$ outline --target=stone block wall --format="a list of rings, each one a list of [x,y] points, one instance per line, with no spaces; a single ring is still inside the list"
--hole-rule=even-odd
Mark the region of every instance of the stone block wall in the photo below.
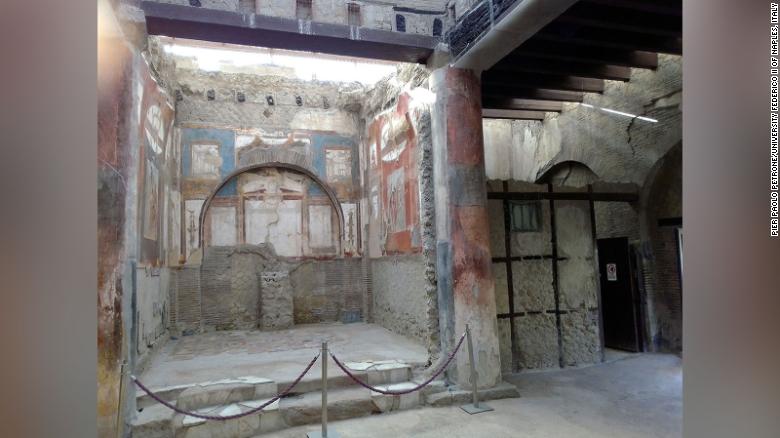
[[[348,258],[318,261],[294,261],[276,256],[270,246],[242,245],[237,247],[213,247],[207,248],[201,265],[189,265],[172,271],[171,296],[172,307],[170,320],[173,333],[184,334],[213,330],[272,330],[292,327],[296,324],[328,322],[341,322],[346,323],[363,321],[368,278],[360,259]]]
[[[239,11],[239,0],[163,0],[154,0],[161,3],[176,4],[186,6],[196,6],[208,9],[215,9],[219,10],[232,11],[234,12]]]

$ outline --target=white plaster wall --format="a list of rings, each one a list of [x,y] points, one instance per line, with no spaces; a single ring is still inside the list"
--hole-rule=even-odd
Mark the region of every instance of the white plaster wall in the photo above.
[[[296,14],[295,10],[296,0],[256,0],[256,14],[287,18],[295,18]]]
[[[209,212],[211,219],[211,245],[216,246],[231,246],[237,244],[237,226],[236,211],[235,207],[210,207]]]
[[[167,269],[141,267],[136,269],[136,288],[137,300],[136,304],[137,320],[136,331],[139,356],[144,357],[157,343],[162,340],[166,331],[167,315],[169,311],[167,288],[168,273]]]
[[[302,254],[301,200],[282,200],[273,199],[269,200],[246,200],[245,205],[245,225],[247,244],[260,244],[269,243],[273,245],[277,255],[288,257],[296,257]]]
[[[214,9],[232,11],[238,11],[239,7],[239,0],[201,0],[201,7],[208,9]],[[179,5],[190,6],[189,0],[156,0],[157,2],[164,3],[177,4]]]
[[[331,205],[311,205],[309,208],[309,246],[312,248],[327,248],[333,246],[333,241],[332,237],[333,229],[331,220],[332,210]]]

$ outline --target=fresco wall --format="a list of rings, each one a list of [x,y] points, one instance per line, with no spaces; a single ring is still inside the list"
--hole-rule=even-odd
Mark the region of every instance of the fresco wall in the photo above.
[[[122,422],[117,422],[118,412],[121,408],[120,389],[122,378],[120,364],[127,359],[128,351],[126,347],[129,336],[124,324],[127,319],[128,308],[125,304],[131,292],[126,286],[125,268],[129,244],[124,236],[129,219],[126,209],[127,199],[133,195],[127,182],[133,172],[128,144],[130,134],[126,128],[130,115],[128,110],[134,103],[130,85],[134,66],[134,53],[118,35],[110,36],[103,34],[98,38],[98,123],[97,162],[98,166],[97,215],[98,240],[97,317],[97,426],[99,436],[118,436],[122,434]]]
[[[423,249],[423,232],[421,222],[421,198],[423,169],[432,163],[422,157],[425,140],[430,148],[430,109],[419,95],[421,88],[406,85],[402,91],[384,93],[390,107],[369,119],[364,143],[364,189],[368,207],[365,215],[367,224],[367,249],[370,261],[372,280],[372,313],[373,321],[392,331],[427,344],[431,343],[431,332],[439,330],[431,324],[427,313],[430,305],[426,290],[429,285]]]
[[[135,85],[140,104],[136,107],[138,148],[137,186],[138,200],[137,211],[138,261],[136,269],[136,328],[137,351],[142,361],[149,350],[161,341],[166,334],[170,304],[168,293],[169,266],[178,266],[181,245],[180,228],[181,222],[179,176],[180,148],[177,131],[174,127],[175,114],[173,100],[160,86],[151,73],[145,57],[140,57]]]
[[[358,256],[360,252],[358,153],[355,140],[351,137],[323,131],[304,131],[296,130],[267,132],[260,129],[233,129],[185,125],[182,130],[182,191],[184,207],[185,257],[190,258],[199,247],[199,216],[205,200],[235,170],[258,164],[278,162],[298,166],[310,171],[336,195],[344,215],[344,243],[339,241],[339,219],[322,186],[304,174],[281,167],[266,167],[243,173],[232,178],[223,185],[211,202],[204,221],[203,239],[206,246],[231,246],[245,244],[272,244],[279,257],[332,257],[338,255],[341,245],[346,256]]]
[[[367,191],[369,207],[369,237],[368,248],[370,257],[375,258],[390,255],[421,253],[419,179],[419,162],[416,133],[413,124],[413,113],[409,111],[411,96],[405,92],[398,97],[397,104],[389,110],[375,117],[368,126],[366,143],[367,153]]]

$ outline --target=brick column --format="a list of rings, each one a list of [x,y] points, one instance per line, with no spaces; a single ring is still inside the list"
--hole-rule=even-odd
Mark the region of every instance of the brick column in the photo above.
[[[469,70],[444,67],[435,71],[430,78],[430,87],[437,97],[432,113],[432,135],[434,154],[434,176],[436,215],[438,290],[442,352],[450,352],[467,323],[471,327],[478,364],[478,386],[491,388],[501,380],[495,297],[489,240],[480,90],[480,82],[477,75]],[[449,372],[449,376],[464,388],[469,386],[468,356],[465,343],[462,352],[457,355],[455,369]]]

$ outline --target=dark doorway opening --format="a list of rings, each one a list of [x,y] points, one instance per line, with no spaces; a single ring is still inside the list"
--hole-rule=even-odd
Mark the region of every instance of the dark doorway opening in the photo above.
[[[642,332],[640,328],[641,314],[640,302],[636,280],[634,276],[635,270],[628,238],[624,237],[597,239],[601,295],[601,308],[603,320],[604,340],[605,347],[635,352],[642,351]]]

